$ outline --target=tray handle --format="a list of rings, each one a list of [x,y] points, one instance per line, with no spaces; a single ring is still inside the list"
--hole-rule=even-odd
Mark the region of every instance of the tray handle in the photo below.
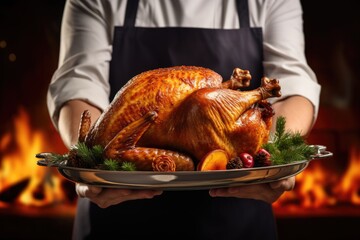
[[[50,157],[54,154],[50,153],[44,152],[43,153],[39,153],[35,155],[36,158],[40,158],[41,159],[37,161],[37,164],[40,166],[55,167],[59,167],[59,166],[64,164],[64,162],[54,162],[52,158]]]
[[[316,153],[315,154],[311,156],[311,160],[317,159],[328,158],[333,156],[333,153],[327,150],[326,151],[326,146],[322,145],[310,145],[316,149]]]

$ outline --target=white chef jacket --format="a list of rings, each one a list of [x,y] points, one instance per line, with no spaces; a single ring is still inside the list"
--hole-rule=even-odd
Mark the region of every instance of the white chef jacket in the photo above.
[[[47,102],[50,115],[56,127],[60,108],[66,102],[73,99],[81,99],[101,109],[105,109],[109,103],[110,86],[109,81],[109,65],[111,58],[113,35],[114,27],[123,25],[127,0],[68,0],[65,5],[61,31],[59,65],[52,78],[48,91]],[[261,27],[263,31],[263,39],[264,59],[263,63],[265,76],[279,79],[281,87],[282,97],[269,99],[271,103],[293,95],[298,95],[307,98],[314,106],[314,118],[317,118],[321,87],[318,83],[316,76],[306,61],[303,29],[302,8],[299,0],[249,0],[250,27]],[[219,29],[236,29],[240,27],[235,0],[140,0],[136,18],[135,26],[160,28],[161,27],[183,27]],[[227,76],[223,76],[224,80],[228,78],[232,73]]]

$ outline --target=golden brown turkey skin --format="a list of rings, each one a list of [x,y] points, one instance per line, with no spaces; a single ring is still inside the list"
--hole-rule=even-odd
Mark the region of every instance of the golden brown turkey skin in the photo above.
[[[270,106],[267,102],[261,102],[262,96],[258,90],[244,92],[227,89],[204,88],[200,89],[188,96],[176,110],[169,116],[169,120],[160,126],[154,125],[147,131],[139,142],[140,145],[145,145],[155,147],[159,147],[174,148],[188,153],[195,157],[196,164],[209,152],[216,149],[222,149],[226,151],[230,158],[237,156],[244,152],[254,154],[262,145],[268,141],[269,133],[273,114],[264,115],[264,111],[273,111],[262,105]],[[156,135],[156,141],[153,140]],[[258,102],[259,104],[253,105]]]
[[[220,75],[209,69],[191,66],[178,66],[174,67],[151,70],[140,74],[131,79],[118,93],[112,102],[93,126],[89,127],[89,114],[83,114],[79,132],[79,140],[83,139],[88,146],[101,145],[105,147],[105,157],[115,159],[119,161],[130,161],[135,163],[138,170],[143,170],[180,171],[194,170],[197,163],[209,152],[216,149],[224,149],[230,157],[234,157],[243,152],[254,153],[268,140],[271,118],[273,114],[271,106],[265,99],[272,97],[280,96],[280,87],[277,80],[264,77],[260,88],[250,91],[243,91],[235,90],[244,86],[248,86],[251,77],[248,71],[236,68],[231,76],[230,80],[224,82]]]
[[[104,146],[122,129],[130,123],[140,118],[150,111],[156,111],[158,114],[155,124],[161,124],[168,118],[173,109],[191,93],[198,89],[206,87],[220,87],[223,79],[220,75],[209,69],[191,66],[187,67],[183,66],[178,67],[164,68],[147,71],[138,75],[133,78],[119,91],[110,105],[104,112],[96,123],[91,129],[85,142],[90,145],[100,144]]]

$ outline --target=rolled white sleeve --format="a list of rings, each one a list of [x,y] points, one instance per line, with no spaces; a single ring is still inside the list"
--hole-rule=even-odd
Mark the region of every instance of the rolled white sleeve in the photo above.
[[[105,109],[109,103],[109,85],[107,81],[107,66],[101,66],[105,64],[101,59],[106,59],[108,54],[105,52],[92,52],[91,55],[83,53],[68,59],[54,74],[48,90],[47,101],[49,111],[54,124],[57,128],[58,117],[61,106],[69,100],[80,99],[85,101],[101,109]],[[75,61],[81,61],[82,63],[78,65],[73,63]]]
[[[277,78],[280,82],[282,95],[280,98],[270,99],[270,102],[278,101],[288,97],[296,95],[305,97],[313,104],[314,110],[314,119],[316,119],[318,114],[321,87],[318,83],[316,76],[306,61],[304,35],[303,28],[302,9],[299,0],[277,0],[275,1],[269,1],[259,10],[254,12],[259,25],[263,25],[264,45],[264,64],[265,75],[270,78]],[[254,2],[249,1],[249,4]]]
[[[57,128],[58,117],[60,108],[69,100],[80,99],[85,101],[103,110],[109,103],[109,96],[110,88],[108,80],[109,70],[109,63],[111,59],[111,54],[112,48],[111,44],[112,34],[112,25],[106,17],[104,7],[95,2],[79,1],[70,0],[66,2],[62,22],[60,48],[59,65],[52,78],[49,87],[47,95],[47,102],[49,113],[54,124]]]

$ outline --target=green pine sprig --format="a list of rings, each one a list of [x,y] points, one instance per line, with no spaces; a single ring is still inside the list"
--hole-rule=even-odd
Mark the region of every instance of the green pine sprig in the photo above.
[[[92,147],[91,150],[93,158],[97,164],[98,163],[102,161],[101,160],[103,159],[104,148],[100,145],[96,145]]]
[[[68,159],[68,154],[64,154],[50,153],[51,154],[47,154],[45,158],[49,166],[53,165],[57,165],[62,164]]]
[[[123,162],[120,169],[123,171],[136,171],[136,167],[134,163],[132,162]]]
[[[271,160],[273,165],[286,164],[296,161],[305,160],[310,158],[315,152],[315,150],[312,146],[308,145],[302,135],[298,132],[294,132],[286,131],[285,124],[286,126],[286,120],[284,116],[279,116],[276,121],[275,132],[270,142],[263,145],[263,148],[267,150],[271,155]]]
[[[109,170],[116,171],[120,170],[120,165],[118,161],[111,159],[105,159],[103,165],[104,163],[104,166],[105,170]]]
[[[103,164],[102,164],[101,168],[105,170],[118,171],[135,171],[136,169],[136,167],[134,163],[132,162],[120,162],[113,159],[105,159]]]
[[[100,145],[96,145],[92,147],[88,147],[85,143],[81,142],[80,142],[70,148],[70,152],[75,152],[76,156],[76,158],[80,160],[82,162],[81,165],[86,166],[93,168],[97,165],[102,161],[103,149]]]
[[[135,171],[136,167],[134,163],[130,162],[120,162],[116,160],[112,159],[104,159],[104,149],[101,145],[96,145],[92,147],[88,147],[84,142],[79,142],[71,147],[69,152],[65,154],[60,154],[52,153],[46,157],[46,159],[49,165],[57,165],[62,164],[67,161],[73,163],[69,166],[74,166],[86,168],[100,169],[118,171]]]

